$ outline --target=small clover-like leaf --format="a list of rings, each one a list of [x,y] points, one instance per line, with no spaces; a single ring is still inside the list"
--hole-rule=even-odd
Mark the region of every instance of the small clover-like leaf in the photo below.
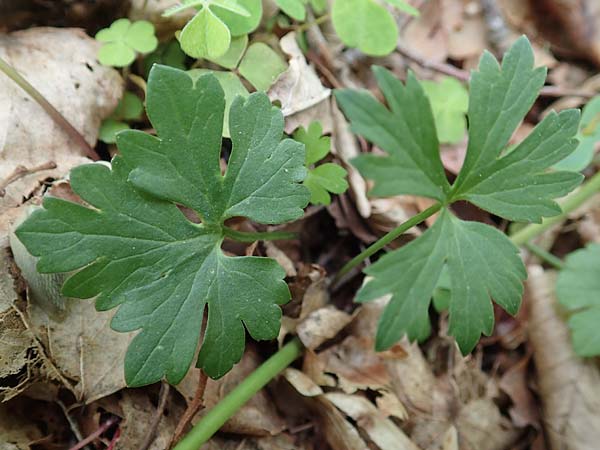
[[[225,96],[216,78],[208,73],[194,82],[186,72],[157,64],[149,74],[146,112],[159,137],[134,130],[121,132],[116,140],[122,155],[113,159],[111,169],[99,164],[81,166],[71,172],[71,187],[90,207],[51,197],[45,198],[43,208],[35,211],[17,230],[17,235],[31,253],[39,258],[38,270],[49,273],[78,271],[67,280],[63,288],[64,295],[80,298],[96,298],[97,309],[106,310],[119,306],[111,325],[117,331],[140,330],[130,345],[125,362],[125,375],[129,385],[138,386],[155,382],[165,376],[170,383],[178,383],[186,373],[198,346],[204,309],[208,306],[208,319],[197,363],[210,376],[216,378],[226,373],[242,357],[246,330],[254,339],[271,339],[277,336],[281,311],[278,305],[290,300],[284,270],[273,260],[267,258],[226,256],[220,248],[225,235],[224,222],[230,217],[243,216],[260,223],[274,224],[299,218],[309,198],[308,190],[300,184],[305,176],[303,145],[290,139],[281,140],[284,122],[281,112],[272,106],[265,93],[256,93],[245,99],[238,97],[231,106],[230,120],[232,148],[225,174],[221,176],[220,159]],[[195,211],[201,220],[200,225],[189,221],[177,206],[182,205]]]
[[[600,96],[596,96],[587,103],[583,108],[579,132],[576,137],[579,141],[577,148],[573,153],[557,163],[553,167],[558,170],[563,170],[580,171],[587,167],[593,159],[597,144],[600,142]]]
[[[116,143],[116,134],[121,131],[129,129],[129,125],[125,121],[137,120],[140,119],[143,113],[143,104],[140,98],[131,92],[125,92],[122,98],[114,112],[107,119],[103,121],[99,131],[99,139],[106,143]]]
[[[304,0],[276,0],[276,3],[283,12],[289,16],[299,21],[304,21],[306,18],[306,8]]]
[[[361,289],[357,300],[365,301],[391,293],[392,298],[381,319],[377,340],[378,348],[387,348],[405,333],[412,339],[423,339],[429,332],[427,312],[432,296],[438,294],[440,306],[447,304],[450,315],[449,333],[454,335],[463,354],[472,350],[481,334],[491,334],[494,318],[491,298],[511,315],[516,313],[520,303],[525,271],[516,248],[507,237],[489,225],[461,220],[452,215],[449,205],[457,200],[466,200],[492,213],[511,220],[534,221],[561,213],[554,199],[565,195],[580,183],[581,175],[571,172],[550,171],[552,165],[565,158],[575,149],[579,115],[575,109],[547,115],[526,139],[511,150],[506,150],[509,139],[533,103],[545,79],[545,69],[534,69],[531,46],[526,38],[521,38],[511,47],[500,66],[491,54],[485,53],[471,79],[468,114],[469,122],[469,141],[465,162],[454,184],[450,187],[441,163],[436,129],[431,108],[420,84],[409,74],[405,86],[384,69],[375,68],[377,80],[387,103],[387,108],[368,93],[343,90],[336,93],[338,103],[351,122],[352,129],[372,142],[388,155],[364,154],[352,162],[365,177],[375,182],[371,195],[386,196],[402,194],[420,195],[437,200],[441,215],[426,233],[407,245],[386,255],[365,271],[375,278]]]
[[[226,53],[216,58],[207,58],[211,61],[215,63],[224,68],[232,70],[237,67],[248,46],[248,36],[244,35],[232,39],[230,46]]]
[[[313,168],[311,166],[326,157],[330,150],[331,143],[329,136],[322,136],[322,127],[320,123],[315,121],[311,123],[307,129],[300,127],[294,132],[294,139],[304,144],[306,149],[306,165],[309,170],[306,178],[303,183],[309,190],[311,194],[310,203],[328,205],[331,203],[331,198],[330,193],[341,194],[347,190],[348,184],[346,180],[347,172],[344,168],[334,163],[326,163]]]
[[[128,19],[118,19],[108,28],[100,30],[94,38],[103,44],[98,53],[98,58],[101,63],[109,66],[122,67],[130,65],[135,59],[137,53],[145,54],[154,51],[158,45],[158,41],[155,35],[154,27],[150,22],[142,20],[131,23]]]
[[[268,45],[258,42],[249,46],[249,47],[241,61],[238,69],[240,74],[245,78],[258,90],[267,91],[269,88],[287,68],[286,62],[272,49]]]
[[[389,54],[395,49],[399,34],[395,19],[387,9],[373,0],[335,0],[332,7],[332,23],[337,34],[344,44],[357,48],[366,54],[374,56],[383,56]]]
[[[232,37],[238,37],[253,31],[259,24],[262,13],[262,5],[261,0],[184,0],[181,4],[168,8],[162,16],[171,16],[187,9],[198,9],[198,13],[189,21],[177,36],[185,53],[196,58],[205,58],[213,60],[226,54],[230,46]]]
[[[600,355],[600,278],[599,274],[600,260],[600,244],[589,244],[586,248],[573,252],[566,258],[564,268],[560,271],[556,285],[556,291],[559,302],[572,313],[568,323],[571,330],[574,350],[580,356],[587,357]]]
[[[461,82],[451,77],[444,77],[440,82],[424,81],[421,82],[429,100],[432,108],[439,141],[443,143],[455,143],[461,141],[465,135],[467,123],[466,120],[466,115],[468,108],[468,93]]]

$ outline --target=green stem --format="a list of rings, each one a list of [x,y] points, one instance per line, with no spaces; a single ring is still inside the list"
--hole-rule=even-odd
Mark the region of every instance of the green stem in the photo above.
[[[228,394],[196,424],[190,432],[172,450],[197,450],[213,436],[227,420],[272,379],[302,354],[303,346],[298,338],[294,338],[266,361],[247,377]]]
[[[366,259],[385,247],[387,245],[414,226],[418,225],[441,209],[442,205],[438,203],[417,214],[386,234],[362,252],[353,258],[342,267],[332,281],[332,285],[334,285],[344,276],[354,268],[360,264]]]
[[[298,238],[297,233],[291,232],[274,231],[264,232],[248,232],[238,231],[225,227],[224,226],[223,231],[225,236],[231,239],[241,242],[253,242],[261,240],[289,240]]]
[[[70,138],[84,149],[87,156],[93,160],[99,160],[99,157],[90,145],[79,132],[43,95],[24,78],[19,74],[17,70],[7,63],[4,59],[0,58],[0,70],[26,92],[40,105],[59,127],[61,127]]]
[[[330,19],[330,15],[329,14],[325,14],[321,16],[310,22],[307,22],[296,27],[295,26],[295,30],[298,34],[299,33],[306,31],[313,26],[316,26],[329,20]]]
[[[593,176],[590,180],[583,184],[579,189],[569,196],[561,203],[562,211],[559,215],[544,219],[540,224],[532,224],[525,227],[513,234],[510,238],[513,243],[519,246],[523,245],[544,232],[556,224],[562,221],[572,212],[588,200],[594,195],[600,192],[600,172]]]
[[[563,261],[559,258],[543,248],[531,242],[526,242],[523,246],[527,249],[533,254],[554,267],[559,270],[563,269],[564,265]]]

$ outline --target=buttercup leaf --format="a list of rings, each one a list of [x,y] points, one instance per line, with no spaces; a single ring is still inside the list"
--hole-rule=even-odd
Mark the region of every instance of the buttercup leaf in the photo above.
[[[465,162],[454,184],[450,187],[441,163],[433,114],[423,90],[410,73],[405,86],[384,69],[376,68],[375,73],[388,107],[384,106],[368,93],[343,90],[336,93],[338,103],[351,122],[352,128],[388,155],[363,154],[352,162],[365,177],[375,181],[370,195],[383,196],[410,194],[433,198],[439,202],[440,216],[428,231],[407,245],[386,255],[365,270],[373,279],[360,290],[357,301],[366,301],[391,293],[392,298],[381,319],[377,339],[378,349],[388,348],[405,334],[412,340],[422,339],[429,334],[428,310],[432,295],[443,287],[443,303],[448,305],[450,316],[449,333],[455,337],[463,355],[473,349],[482,333],[488,335],[492,332],[494,320],[491,298],[511,315],[518,311],[526,273],[515,246],[499,230],[485,224],[460,220],[452,214],[449,205],[458,200],[466,200],[492,213],[510,220],[534,222],[561,213],[554,199],[565,195],[581,182],[582,176],[572,172],[548,171],[554,164],[571,154],[578,144],[574,137],[578,129],[579,111],[569,110],[549,114],[526,139],[509,152],[505,150],[511,136],[533,103],[545,79],[545,69],[533,68],[533,53],[527,39],[523,37],[516,42],[504,57],[501,67],[489,52],[484,55],[471,80],[468,112],[469,122],[469,141]]]
[[[186,373],[198,345],[204,308],[208,307],[208,320],[197,364],[211,377],[221,377],[240,359],[244,349],[245,329],[254,339],[271,339],[277,336],[281,312],[278,305],[290,300],[284,270],[273,260],[267,258],[226,256],[220,248],[226,232],[224,221],[233,216],[244,216],[261,223],[278,223],[300,217],[309,197],[307,189],[300,184],[305,176],[303,145],[289,139],[282,140],[283,117],[263,93],[252,94],[246,99],[238,97],[231,106],[232,149],[226,172],[222,176],[219,164],[225,97],[217,79],[211,74],[201,76],[195,83],[186,72],[164,66],[154,66],[148,79],[147,112],[158,138],[133,129],[118,134],[117,142],[122,155],[113,159],[111,169],[99,164],[86,165],[72,170],[71,187],[90,207],[50,197],[44,199],[44,205],[19,227],[16,234],[34,256],[39,257],[38,268],[41,272],[59,272],[78,271],[68,279],[63,288],[65,295],[80,298],[96,298],[97,309],[105,310],[120,306],[111,325],[117,331],[139,330],[128,351],[125,363],[126,381],[133,387],[155,382],[166,376],[169,382],[178,383]],[[200,224],[191,223],[176,205],[184,205],[194,210],[202,220]]]

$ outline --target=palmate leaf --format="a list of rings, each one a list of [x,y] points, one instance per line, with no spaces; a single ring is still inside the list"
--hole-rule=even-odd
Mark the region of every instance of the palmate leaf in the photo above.
[[[125,372],[128,385],[137,386],[155,382],[165,376],[171,383],[178,383],[186,373],[198,345],[204,308],[208,304],[208,321],[197,363],[214,379],[223,375],[240,359],[244,348],[245,328],[254,339],[271,339],[277,336],[281,312],[278,306],[290,298],[282,267],[269,258],[225,256],[220,247],[224,237],[224,220],[236,216],[244,216],[261,223],[278,223],[300,218],[310,195],[301,183],[305,175],[303,146],[291,139],[282,140],[283,116],[270,103],[265,94],[254,94],[245,99],[238,97],[231,107],[230,120],[233,146],[226,173],[222,176],[219,164],[225,102],[223,91],[214,75],[204,75],[194,82],[186,72],[164,66],[153,66],[148,82],[147,113],[159,137],[132,130],[120,133],[117,142],[122,155],[113,160],[112,169],[96,164],[75,168],[71,175],[72,188],[90,207],[48,197],[44,201],[44,208],[36,211],[17,229],[17,235],[31,253],[39,258],[38,269],[42,272],[66,272],[81,269],[68,279],[63,289],[66,296],[81,298],[96,297],[97,309],[106,310],[121,305],[112,322],[112,327],[119,331],[141,330],[134,339],[126,355]],[[188,206],[197,213],[203,223],[195,225],[185,217],[176,205]]]
[[[578,355],[586,357],[600,355],[600,279],[599,275],[600,259],[600,244],[590,244],[585,248],[572,253],[566,259],[565,266],[559,274],[556,285],[556,291],[559,302],[572,313],[568,323],[571,330],[574,350]]]
[[[561,211],[554,199],[563,196],[579,184],[583,177],[572,172],[548,171],[551,166],[575,150],[579,111],[569,110],[548,115],[523,142],[511,151],[503,153],[511,136],[532,105],[545,79],[545,69],[533,69],[533,53],[527,39],[523,37],[516,42],[504,57],[502,67],[488,52],[482,57],[478,70],[473,73],[470,86],[469,111],[469,141],[465,163],[452,187],[448,182],[441,162],[435,124],[429,103],[420,85],[410,73],[405,86],[385,69],[375,68],[375,74],[388,107],[366,92],[338,91],[336,97],[342,109],[351,122],[352,129],[385,151],[386,155],[364,154],[352,162],[365,177],[375,181],[370,195],[384,196],[410,194],[429,197],[441,203],[442,212],[435,223],[425,234],[409,244],[386,255],[365,271],[374,278],[359,291],[358,301],[366,301],[391,293],[392,298],[381,319],[377,339],[378,349],[386,349],[406,333],[410,339],[421,339],[429,333],[428,310],[431,298],[443,274],[449,281],[450,334],[454,335],[462,352],[467,353],[475,346],[481,333],[488,335],[492,332],[494,320],[491,298],[511,315],[516,313],[521,302],[522,282],[526,274],[517,249],[506,236],[488,225],[460,220],[454,216],[448,206],[458,200],[467,200],[492,213],[510,220],[539,222],[543,217],[557,215]]]

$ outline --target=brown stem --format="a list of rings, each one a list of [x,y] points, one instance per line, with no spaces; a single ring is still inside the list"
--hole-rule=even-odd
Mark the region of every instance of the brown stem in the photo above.
[[[79,450],[83,448],[88,444],[92,442],[99,437],[111,427],[118,422],[117,418],[112,417],[114,418],[110,418],[95,431],[84,439],[79,442],[74,446],[69,449],[71,450]]]
[[[57,167],[56,162],[50,161],[40,165],[30,168],[20,165],[15,168],[12,173],[7,176],[4,180],[0,181],[0,197],[2,197],[6,194],[5,190],[7,186],[21,178],[27,175],[41,171],[53,169]]]
[[[203,405],[203,398],[208,378],[204,371],[200,369],[198,386],[192,401],[188,406],[184,414],[178,424],[175,431],[169,447],[170,448],[177,442],[180,440],[187,426],[195,415],[201,408]]]

